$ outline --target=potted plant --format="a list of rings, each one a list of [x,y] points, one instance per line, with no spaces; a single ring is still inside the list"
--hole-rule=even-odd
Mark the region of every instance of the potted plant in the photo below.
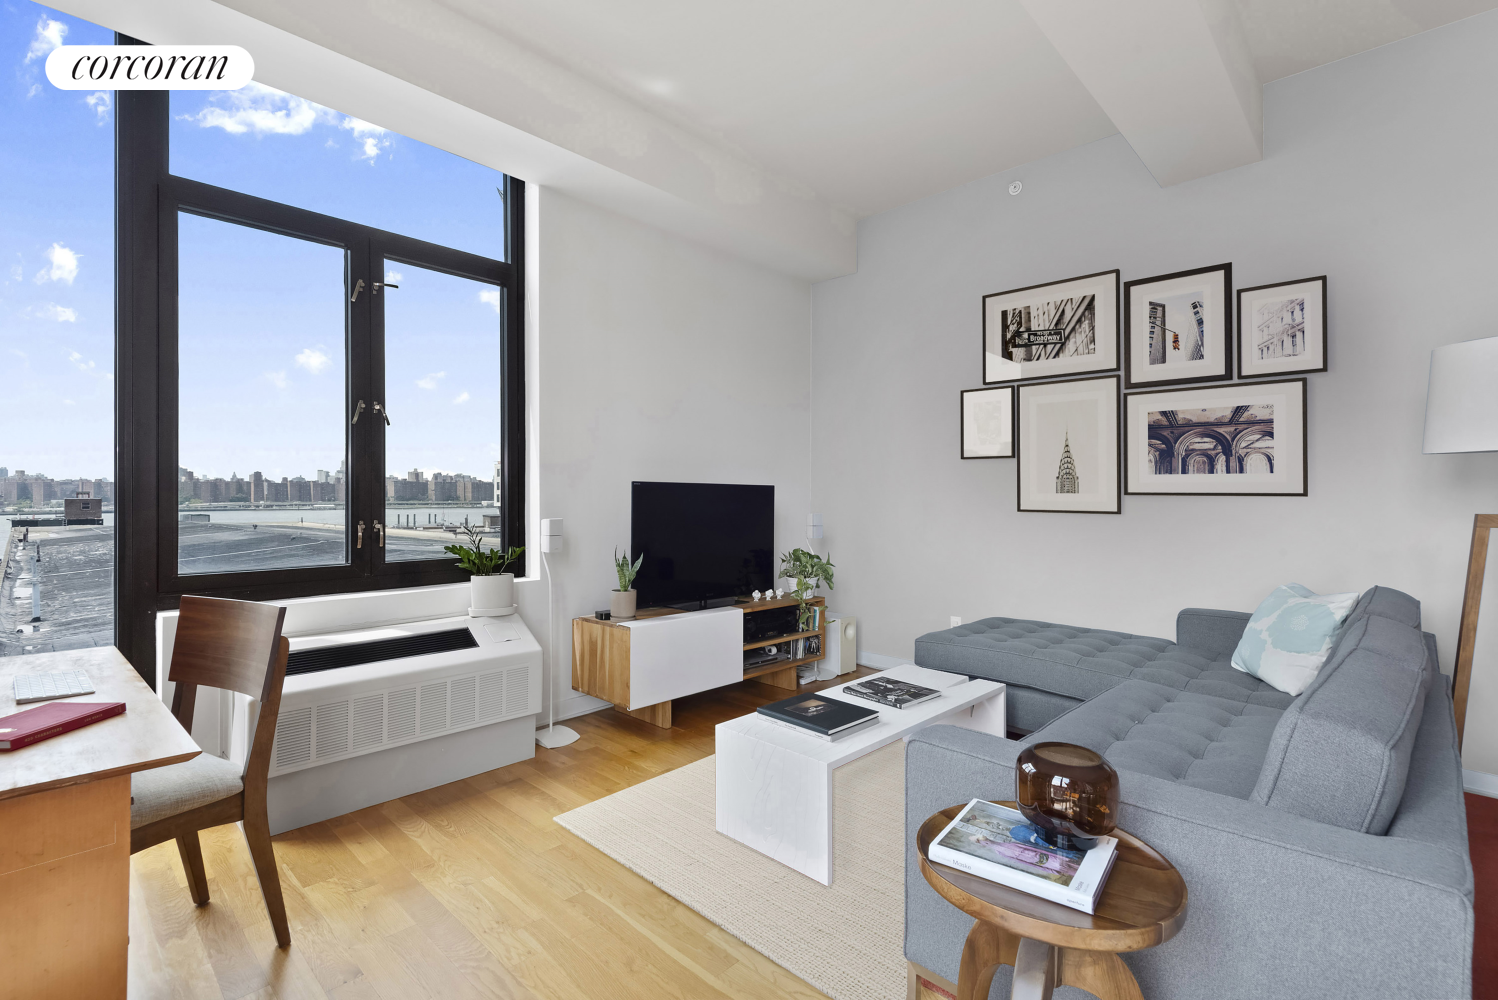
[[[514,595],[514,575],[505,570],[525,552],[524,546],[515,546],[505,550],[499,548],[483,549],[483,537],[475,526],[464,526],[462,530],[470,544],[466,545],[456,544],[446,546],[443,550],[458,557],[460,566],[471,573],[471,612],[482,612],[490,615],[511,613],[516,603]]]
[[[622,557],[616,547],[614,561],[619,587],[610,593],[610,617],[616,620],[626,620],[635,618],[637,595],[631,584],[637,575],[643,560],[643,552],[631,564],[627,551]]]
[[[798,602],[798,631],[804,632],[813,630],[817,610],[807,603],[819,586],[824,585],[830,590],[834,588],[833,579],[834,565],[829,561],[808,550],[797,548],[782,556],[781,575],[794,581],[795,585],[792,591]],[[822,667],[830,667],[835,672],[836,667],[824,659],[819,663],[804,664],[799,671],[802,684],[819,676]],[[836,673],[827,675],[828,679]]]

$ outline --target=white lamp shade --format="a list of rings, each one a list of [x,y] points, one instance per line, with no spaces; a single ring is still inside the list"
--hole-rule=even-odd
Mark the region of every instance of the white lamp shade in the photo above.
[[[1498,337],[1449,345],[1432,351],[1429,378],[1423,452],[1429,454],[1498,451]]]

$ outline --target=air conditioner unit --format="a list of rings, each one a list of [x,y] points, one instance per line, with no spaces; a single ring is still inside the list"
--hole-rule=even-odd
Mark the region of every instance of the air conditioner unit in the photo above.
[[[289,637],[291,651],[273,748],[267,794],[271,832],[282,832],[533,757],[534,718],[541,710],[541,649],[519,616],[493,620],[463,616],[402,623],[333,633]],[[249,724],[253,728],[256,703],[252,703]]]

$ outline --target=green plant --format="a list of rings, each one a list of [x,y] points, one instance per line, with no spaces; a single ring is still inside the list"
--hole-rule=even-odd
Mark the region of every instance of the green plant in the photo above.
[[[616,547],[614,562],[619,585],[618,590],[623,593],[630,590],[633,582],[637,575],[643,560],[643,552],[631,565],[627,551],[622,557]]]
[[[444,547],[444,551],[459,557],[458,565],[477,577],[503,574],[509,565],[519,559],[525,550],[525,546],[515,546],[505,550],[496,547],[487,551],[483,550],[483,538],[475,526],[464,526],[461,530],[468,539],[469,545],[452,544]]]
[[[807,631],[812,617],[812,611],[807,602],[819,586],[825,585],[829,590],[834,589],[833,576],[834,564],[813,552],[799,548],[782,555],[780,575],[795,580],[796,586],[791,593],[798,599],[798,627],[800,631]]]

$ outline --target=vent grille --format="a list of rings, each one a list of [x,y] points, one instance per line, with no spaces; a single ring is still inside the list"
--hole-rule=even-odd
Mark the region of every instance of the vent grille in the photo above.
[[[350,743],[350,749],[356,752],[375,747],[384,742],[384,715],[385,709],[383,693],[355,698],[352,703],[352,733]]]
[[[529,702],[529,690],[530,670],[524,667],[509,668],[505,673],[505,701],[508,714],[515,713]]]
[[[416,735],[416,709],[417,693],[415,688],[389,692],[388,698],[387,725],[387,740],[393,743],[409,739]]]
[[[443,682],[422,685],[420,699],[420,732],[424,736],[439,732],[447,728],[447,682]]]
[[[344,645],[325,646],[291,652],[288,658],[287,675],[291,676],[396,659],[473,648],[477,648],[478,644],[468,627]]]
[[[278,769],[310,762],[312,754],[312,708],[308,706],[283,713],[278,718],[275,742],[275,762]]]
[[[465,727],[476,721],[476,677],[467,677],[453,680],[450,685],[450,723],[453,728]]]
[[[501,717],[504,713],[503,675],[500,671],[479,676],[478,718],[483,722]]]
[[[341,755],[349,750],[349,702],[345,700],[316,706],[315,755],[319,760]]]

